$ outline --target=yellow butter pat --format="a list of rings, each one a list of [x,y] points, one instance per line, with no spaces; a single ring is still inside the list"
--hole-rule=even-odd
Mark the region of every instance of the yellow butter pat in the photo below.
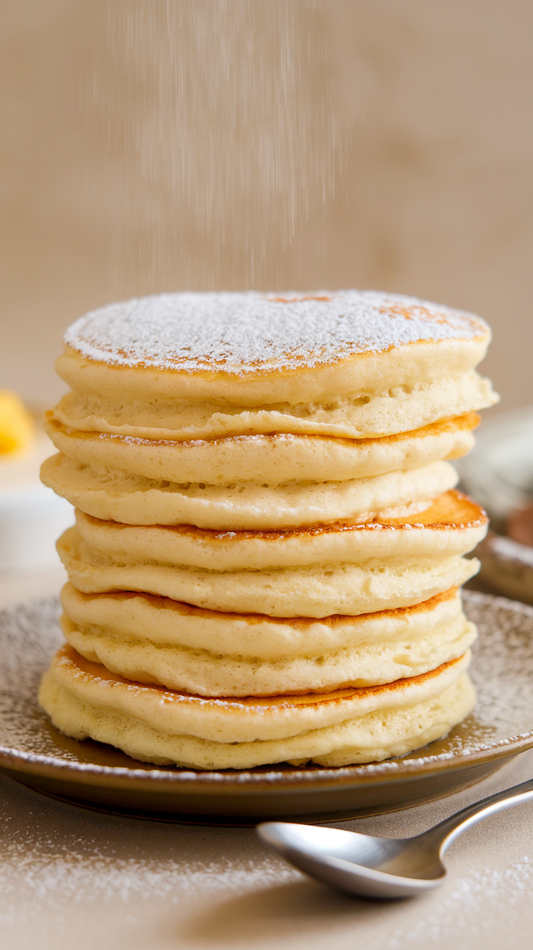
[[[34,435],[34,426],[33,419],[20,398],[13,392],[6,390],[0,390],[0,454],[22,451],[32,442]]]

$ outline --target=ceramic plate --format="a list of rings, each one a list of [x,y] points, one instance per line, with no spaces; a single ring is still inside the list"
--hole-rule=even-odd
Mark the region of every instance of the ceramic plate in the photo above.
[[[468,616],[478,624],[480,636],[471,670],[479,693],[475,712],[445,738],[404,757],[370,765],[338,768],[270,766],[243,771],[204,772],[143,764],[106,745],[91,741],[77,742],[58,733],[38,706],[36,699],[39,678],[62,639],[58,624],[59,605],[56,598],[37,601],[0,612],[0,768],[4,773],[44,793],[93,808],[164,820],[250,824],[262,818],[283,817],[314,821],[331,821],[400,808],[441,797],[480,780],[516,753],[533,747],[533,607],[467,590],[463,595]]]

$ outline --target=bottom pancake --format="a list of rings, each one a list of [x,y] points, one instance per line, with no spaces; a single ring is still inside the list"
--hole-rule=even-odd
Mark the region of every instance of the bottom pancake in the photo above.
[[[407,753],[443,736],[472,710],[476,696],[466,670],[471,652],[430,672],[382,686],[340,689],[329,693],[256,698],[204,698],[131,682],[81,657],[70,646],[59,650],[41,684],[39,701],[59,730],[77,739],[91,738],[110,744],[143,761],[203,769],[245,768],[287,761],[298,764],[311,760],[323,765],[337,766],[375,761]]]

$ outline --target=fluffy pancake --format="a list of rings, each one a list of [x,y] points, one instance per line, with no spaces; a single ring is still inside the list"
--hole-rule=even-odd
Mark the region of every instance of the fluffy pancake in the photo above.
[[[485,353],[491,335],[486,325],[474,316],[410,298],[369,292],[348,291],[331,294],[274,298],[259,294],[170,294],[113,305],[83,317],[66,332],[66,351],[55,365],[72,390],[55,409],[54,419],[71,429],[117,434],[136,438],[185,440],[264,433],[302,433],[367,438],[400,433],[491,405],[497,400],[488,381],[480,378],[474,368]]]
[[[485,536],[488,522],[484,510],[460,491],[450,491],[438,497],[432,505],[413,517],[391,518],[362,523],[347,521],[283,531],[219,531],[196,528],[186,524],[172,527],[127,525],[95,519],[78,510],[76,514],[78,532],[85,544],[99,554],[123,564],[141,561],[198,567],[213,571],[254,570],[340,562],[358,562],[370,559],[402,556],[440,556],[463,555],[473,549]]]
[[[56,457],[59,466],[54,467],[54,461],[43,469],[44,480],[51,485],[57,484],[57,477],[69,480],[65,490],[60,492],[83,510],[100,518],[135,524],[190,524],[201,528],[238,529],[273,529],[333,521],[348,518],[359,522],[373,520],[378,517],[415,514],[426,509],[437,496],[455,486],[458,479],[455,469],[446,462],[437,462],[422,468],[339,482],[295,482],[275,487],[247,481],[226,486],[201,484],[167,485],[158,482],[155,488],[139,483],[145,481],[116,471],[96,472],[86,469],[75,471],[66,457]]]
[[[473,414],[419,431],[417,435],[359,442],[311,437],[272,437],[255,442],[255,437],[207,443],[140,442],[122,437],[68,432],[56,424],[48,424],[56,445],[67,453],[51,458],[41,467],[43,481],[82,510],[98,518],[134,524],[189,524],[210,528],[277,528],[349,518],[360,521],[413,514],[424,509],[432,500],[455,485],[457,478],[454,468],[433,458],[436,453],[458,455],[473,438],[470,429],[478,418]],[[239,479],[221,484],[221,473],[235,473],[239,459],[243,464]],[[200,473],[199,464],[202,458],[209,463],[200,482],[190,482],[186,476]],[[279,483],[279,475],[291,473],[300,477]],[[406,467],[378,471],[401,460]],[[261,453],[265,453],[264,472],[258,479]],[[415,465],[425,457],[433,460],[424,465]],[[224,459],[220,470],[217,464],[218,452]],[[180,483],[161,476],[179,477]],[[188,452],[194,453],[192,462],[188,463]],[[328,480],[319,479],[320,474],[329,474]],[[158,474],[158,478],[147,477],[146,473]],[[332,449],[338,441],[341,451]],[[124,471],[121,465],[138,471]]]
[[[243,657],[248,659],[273,662],[301,656],[318,657],[348,649],[358,649],[367,644],[391,643],[411,639],[420,640],[428,630],[453,628],[459,630],[464,621],[459,593],[455,588],[413,606],[355,616],[335,615],[320,619],[298,618],[273,618],[258,614],[220,613],[144,593],[122,592],[85,594],[67,582],[61,595],[64,612],[78,627],[96,627],[109,630],[119,638],[187,648],[216,656]]]
[[[472,432],[481,418],[474,412],[432,424],[421,429],[382,438],[361,440],[289,434],[249,435],[210,440],[176,441],[132,438],[115,434],[75,430],[60,423],[52,413],[47,413],[46,428],[54,444],[82,473],[88,466],[92,478],[98,481],[100,468],[106,472],[100,487],[106,487],[109,469],[118,469],[121,474],[140,476],[138,486],[120,485],[120,491],[143,490],[142,478],[153,479],[152,489],[163,479],[175,483],[203,483],[226,486],[238,482],[252,481],[273,486],[296,481],[340,481],[371,477],[388,472],[419,467],[444,459],[455,459],[467,453],[475,443]],[[43,468],[43,478],[57,478],[50,486],[63,495],[62,486],[73,482],[74,472],[65,467],[65,461],[56,457]]]
[[[461,614],[450,624],[431,627],[431,612],[428,610],[427,625],[418,635],[389,641],[373,641],[325,654],[286,657],[275,661],[265,660],[261,655],[254,657],[218,654],[204,650],[179,647],[175,643],[153,642],[147,631],[136,638],[131,629],[122,634],[106,626],[76,623],[66,615],[62,616],[61,625],[67,642],[82,656],[132,681],[162,685],[172,689],[208,697],[227,696],[280,695],[290,693],[329,690],[349,686],[362,687],[387,683],[428,672],[465,653],[476,639],[476,628]]]
[[[143,591],[212,610],[227,612],[260,613],[275,617],[324,617],[336,614],[358,614],[412,605],[465,582],[477,573],[480,565],[476,559],[465,559],[457,556],[373,558],[357,564],[346,562],[281,569],[214,572],[191,567],[131,561],[124,564],[97,554],[82,541],[75,527],[63,534],[56,546],[73,584],[83,592],[94,593],[118,590]]]
[[[414,515],[427,508],[436,497],[454,487],[458,479],[456,471],[448,462],[438,462],[422,468],[390,473],[366,479],[324,483],[294,482],[288,485],[272,487],[250,483],[242,483],[226,487],[202,485],[173,486],[173,490],[159,493],[166,503],[164,523],[195,525],[200,528],[259,529],[274,529],[349,519],[356,522],[371,521],[378,518]],[[130,519],[137,524],[138,494],[131,497]],[[115,476],[111,473],[109,481],[118,495]]]
[[[220,535],[202,531],[108,525],[80,514],[78,527],[68,529],[58,541],[58,551],[73,584],[81,591],[93,594],[116,590],[142,591],[211,610],[264,614],[275,617],[324,617],[336,614],[353,615],[408,606],[465,583],[480,568],[476,559],[466,560],[461,556],[486,533],[486,517],[481,509],[460,493],[451,493],[441,498],[435,508],[419,516],[417,521],[402,519],[359,525],[341,524],[288,533],[231,532]],[[158,546],[165,560],[157,561]]]
[[[407,752],[445,733],[471,710],[476,696],[465,671],[470,652],[433,672],[385,686],[340,690],[332,693],[246,699],[207,699],[130,682],[79,656],[71,647],[63,647],[42,679],[39,700],[58,728],[77,739],[91,738],[110,743],[140,760],[198,768],[247,768],[272,762],[314,760],[324,764],[372,761]]]
[[[281,433],[323,435],[360,439],[387,436],[426,426],[438,420],[489,407],[497,401],[489,382],[472,370],[459,376],[400,385],[370,394],[349,394],[335,399],[330,396],[327,402],[313,403],[304,402],[294,406],[283,403],[265,408],[239,408],[223,404],[177,400],[166,406],[150,406],[148,410],[135,412],[136,424],[121,421],[132,417],[131,413],[106,402],[101,395],[81,399],[74,394],[66,395],[55,410],[52,418],[65,426],[78,430],[105,432],[136,438],[181,440],[218,438],[230,435]]]
[[[67,404],[69,418],[109,418],[112,430],[121,425],[167,428],[161,421],[171,413],[175,430],[177,416],[186,417],[191,404],[228,417],[240,408],[285,414],[287,407],[296,407],[295,419],[301,419],[303,404],[316,405],[326,412],[336,399],[358,399],[362,407],[399,386],[402,392],[390,393],[387,412],[393,399],[413,396],[413,389],[453,378],[460,385],[485,354],[491,334],[486,324],[473,315],[412,298],[369,291],[346,291],[308,295],[222,294],[166,294],[112,305],[84,316],[69,328],[65,336],[66,351],[55,366],[75,395]],[[456,414],[447,410],[428,421]],[[396,431],[417,427],[401,425]],[[87,428],[104,428],[88,423]]]

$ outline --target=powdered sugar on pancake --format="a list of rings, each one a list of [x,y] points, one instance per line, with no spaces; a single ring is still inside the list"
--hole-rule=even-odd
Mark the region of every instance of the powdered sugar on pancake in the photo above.
[[[372,291],[349,290],[337,292],[318,291],[308,295],[289,293],[279,295],[255,293],[168,293],[112,304],[90,313],[76,321],[65,333],[65,342],[85,357],[115,365],[176,369],[183,372],[214,371],[234,375],[300,369],[336,362],[358,353],[381,352],[412,342],[487,337],[489,330],[481,319],[470,314],[409,297]]]

